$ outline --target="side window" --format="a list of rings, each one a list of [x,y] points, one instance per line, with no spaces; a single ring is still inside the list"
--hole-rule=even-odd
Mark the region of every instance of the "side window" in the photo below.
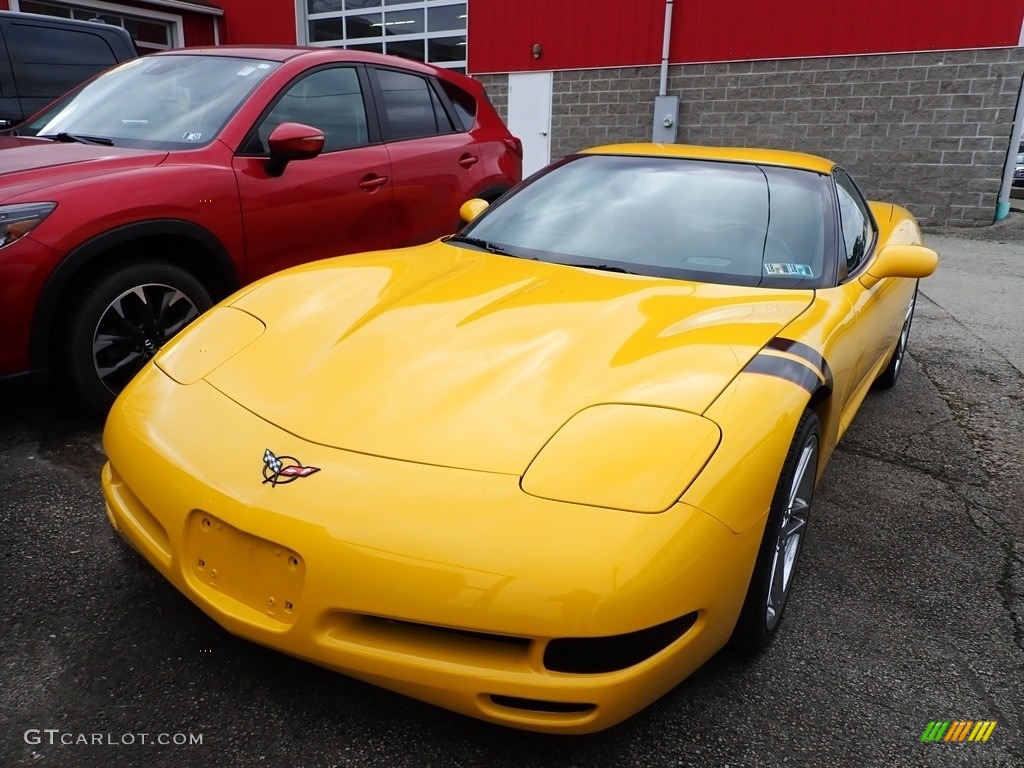
[[[320,129],[325,135],[324,153],[368,144],[367,118],[357,70],[352,67],[335,67],[314,72],[289,86],[273,109],[263,120],[245,148],[245,153],[265,153],[269,150],[268,139],[274,128],[285,122],[299,123]]]
[[[841,231],[845,247],[846,275],[852,274],[861,266],[870,253],[874,238],[873,223],[866,203],[853,181],[844,171],[836,170],[835,175],[839,204]]]
[[[386,140],[397,140],[448,133],[454,129],[437,95],[426,78],[411,74],[381,69],[376,71],[382,94],[387,121]]]
[[[441,81],[442,87],[451,101],[462,129],[467,131],[471,129],[475,121],[477,106],[475,98],[471,95],[457,86],[447,82]]]
[[[13,24],[8,39],[8,47],[12,66],[21,98],[54,98],[95,74],[117,63],[117,58],[106,41],[99,35],[67,29],[55,29],[26,24]]]

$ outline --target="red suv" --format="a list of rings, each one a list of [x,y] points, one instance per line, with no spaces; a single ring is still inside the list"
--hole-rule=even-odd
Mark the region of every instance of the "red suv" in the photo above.
[[[248,282],[296,263],[347,253],[419,244],[456,230],[460,205],[472,196],[494,201],[521,178],[521,144],[506,129],[478,82],[456,73],[407,60],[353,51],[267,47],[227,47],[167,52],[130,61],[104,73],[0,139],[0,381],[52,371],[84,402],[101,411],[163,342],[216,301]]]

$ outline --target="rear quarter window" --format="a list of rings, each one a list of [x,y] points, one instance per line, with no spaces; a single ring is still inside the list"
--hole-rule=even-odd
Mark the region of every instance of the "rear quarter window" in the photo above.
[[[470,130],[475,122],[477,107],[476,99],[470,94],[452,83],[441,81],[441,86],[452,103],[458,120],[460,124],[459,128],[466,131]]]

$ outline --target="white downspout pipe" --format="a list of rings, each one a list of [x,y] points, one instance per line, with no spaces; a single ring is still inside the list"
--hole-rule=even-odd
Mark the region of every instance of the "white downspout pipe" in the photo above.
[[[1017,102],[1007,158],[1005,164],[999,192],[994,220],[998,221],[1004,219],[1009,215],[1011,207],[1011,194],[1014,170],[1016,166],[1015,162],[1021,140],[1021,136],[1024,131],[1024,81],[1018,92]]]
[[[662,54],[660,74],[659,96],[667,96],[667,83],[671,34],[671,26],[674,0],[666,0]]]

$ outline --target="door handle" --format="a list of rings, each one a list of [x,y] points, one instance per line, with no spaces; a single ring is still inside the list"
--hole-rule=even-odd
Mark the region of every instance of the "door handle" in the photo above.
[[[357,184],[360,188],[366,191],[371,192],[387,183],[387,177],[370,175],[364,178]]]
[[[469,154],[465,154],[460,157],[458,163],[464,168],[469,169],[479,161],[478,157]]]

